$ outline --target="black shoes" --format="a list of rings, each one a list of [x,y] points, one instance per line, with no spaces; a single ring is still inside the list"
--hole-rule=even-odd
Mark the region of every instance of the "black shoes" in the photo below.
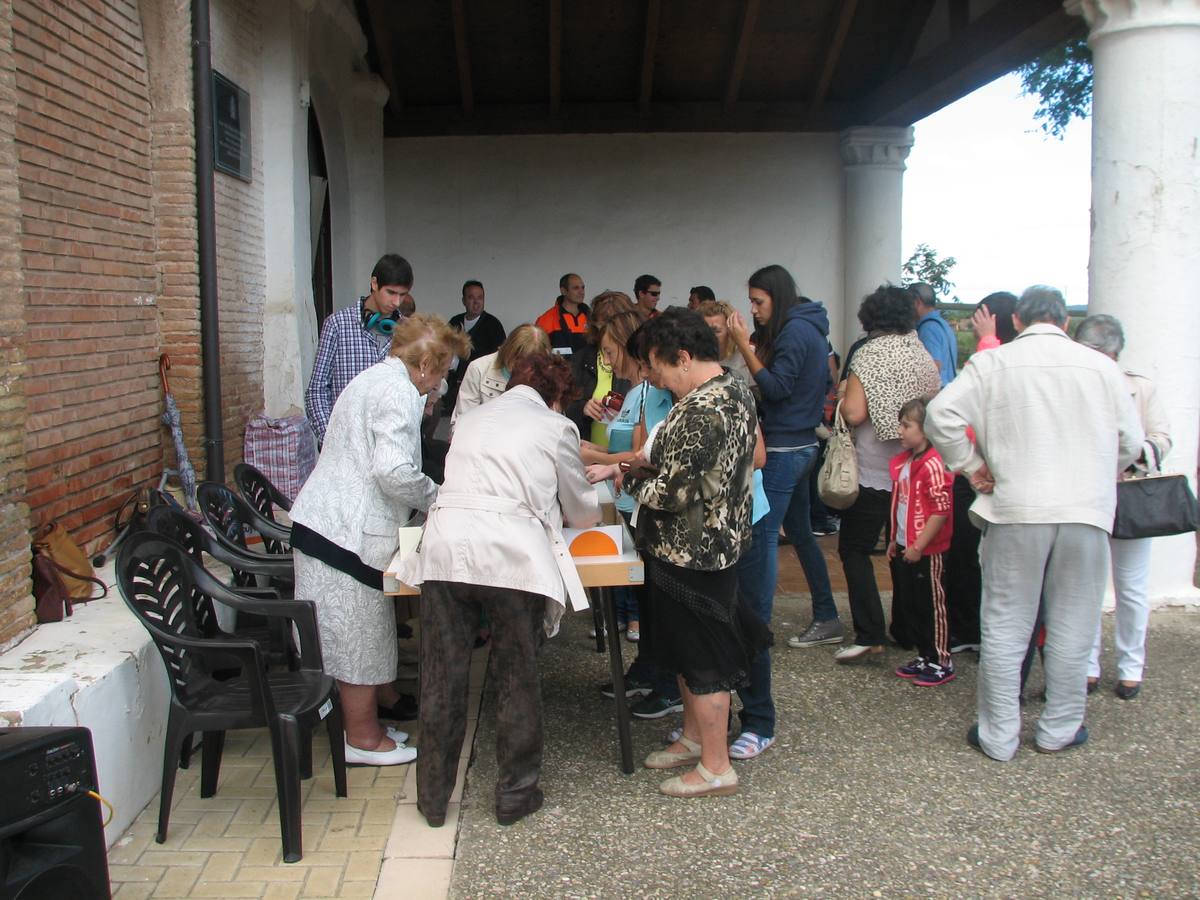
[[[401,694],[398,699],[391,707],[377,706],[377,715],[380,720],[393,721],[407,721],[416,720],[418,713],[418,702],[415,696],[408,694]]]
[[[1115,693],[1117,697],[1123,700],[1130,700],[1136,698],[1140,692],[1141,684],[1140,681],[1130,686],[1118,681],[1115,689]]]
[[[1075,748],[1083,745],[1087,743],[1089,736],[1087,725],[1081,725],[1077,731],[1073,739],[1067,744],[1058,748],[1048,748],[1044,747],[1039,744],[1035,744],[1035,748],[1038,752],[1045,753],[1056,753]]]
[[[502,805],[498,803],[496,809],[496,818],[499,825],[504,826],[510,826],[526,816],[538,811],[544,804],[544,794],[540,788],[535,788],[519,801],[510,805]]]

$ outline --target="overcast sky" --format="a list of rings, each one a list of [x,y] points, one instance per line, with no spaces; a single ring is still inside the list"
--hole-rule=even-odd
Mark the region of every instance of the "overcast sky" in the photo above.
[[[903,253],[906,260],[919,242],[933,246],[941,257],[952,256],[959,262],[949,275],[962,302],[975,302],[994,290],[1020,291],[1031,284],[1046,283],[1062,288],[1069,305],[1086,305],[1090,210],[1090,121],[1072,121],[1063,140],[1045,137],[1032,118],[1037,102],[1020,96],[1019,78],[1009,74],[916,124],[915,139],[904,180]]]

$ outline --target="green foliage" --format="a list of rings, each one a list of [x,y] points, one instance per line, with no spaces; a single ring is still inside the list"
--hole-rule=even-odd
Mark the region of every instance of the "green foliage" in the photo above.
[[[958,262],[952,255],[939,260],[937,250],[921,242],[901,268],[905,283],[922,282],[929,284],[938,298],[946,300],[955,283],[949,280],[949,273]]]
[[[1087,119],[1091,114],[1093,75],[1092,55],[1085,39],[1075,39],[1064,42],[1040,57],[1015,69],[1021,79],[1023,96],[1032,96],[1038,98],[1039,106],[1034,116],[1045,134],[1062,139],[1066,128],[1073,118]]]

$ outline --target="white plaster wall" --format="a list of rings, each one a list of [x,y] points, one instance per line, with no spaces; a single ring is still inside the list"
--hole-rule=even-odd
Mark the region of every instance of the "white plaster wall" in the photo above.
[[[779,262],[793,273],[802,292],[829,305],[831,321],[840,325],[843,282],[842,238],[843,176],[836,135],[730,134],[627,134],[389,139],[384,144],[387,250],[404,254],[413,264],[419,309],[447,316],[461,311],[461,283],[468,278],[479,278],[487,289],[487,308],[509,328],[538,316],[555,300],[560,275],[571,270],[583,276],[589,297],[609,287],[631,293],[636,276],[646,272],[664,279],[660,306],[686,303],[689,287],[704,283],[746,311],[746,279],[759,266]]]
[[[98,771],[99,791],[114,807],[114,816],[105,831],[106,843],[111,847],[159,790],[169,688],[163,664],[147,633],[110,586],[109,597],[76,607],[74,616],[62,622],[39,626],[29,638],[0,656],[0,725],[49,726],[84,726],[91,730]],[[111,583],[111,568],[99,576]]]

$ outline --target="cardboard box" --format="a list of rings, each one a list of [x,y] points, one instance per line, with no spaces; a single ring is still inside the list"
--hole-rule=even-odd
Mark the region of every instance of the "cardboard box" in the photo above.
[[[572,556],[581,557],[620,555],[624,550],[623,535],[624,529],[621,524],[603,525],[585,529],[563,528],[564,540]]]

